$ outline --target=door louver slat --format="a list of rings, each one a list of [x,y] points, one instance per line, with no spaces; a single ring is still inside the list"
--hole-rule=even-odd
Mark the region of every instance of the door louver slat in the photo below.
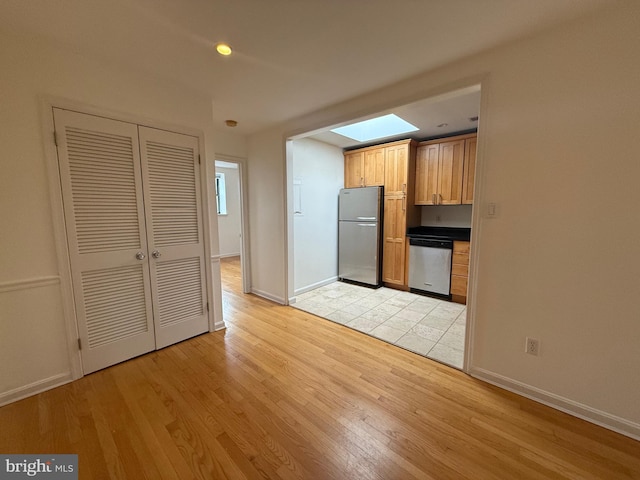
[[[157,284],[159,303],[159,320],[162,327],[203,314],[202,287],[200,257],[163,262],[157,266]]]
[[[133,266],[84,272],[82,278],[88,335],[89,347],[93,348],[113,342],[126,337],[147,331],[147,319],[143,279],[142,264]]]
[[[140,248],[134,165],[133,143],[130,137],[91,131],[68,126],[65,130],[67,145],[71,187],[75,217],[78,251],[82,254],[103,252],[133,248]]]
[[[160,247],[198,243],[199,239],[196,184],[195,162],[194,151],[190,148],[167,145],[159,142],[148,141],[146,145],[149,170],[149,195],[151,202],[151,215],[153,219],[153,235],[155,247]]]

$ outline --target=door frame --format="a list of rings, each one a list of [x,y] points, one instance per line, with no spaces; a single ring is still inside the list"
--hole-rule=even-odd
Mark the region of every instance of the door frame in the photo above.
[[[215,176],[215,161],[218,160],[230,163],[234,163],[238,166],[239,176],[241,224],[241,250],[240,254],[241,260],[242,290],[245,294],[251,293],[250,264],[249,235],[248,194],[247,159],[245,158],[219,153],[215,153],[213,162],[212,173]],[[212,263],[216,257],[219,263],[220,255],[212,255]],[[207,180],[212,181],[213,177]]]
[[[197,137],[201,160],[200,167],[202,215],[205,253],[205,258],[211,258],[211,246],[212,228],[218,234],[217,218],[211,218],[207,199],[209,195],[207,176],[207,166],[204,136],[204,131],[123,112],[103,108],[64,98],[46,95],[40,97],[39,101],[42,137],[48,182],[52,222],[60,282],[60,293],[65,326],[68,356],[72,379],[76,380],[84,376],[78,338],[78,321],[75,307],[71,273],[71,268],[66,227],[56,144],[54,135],[55,129],[53,114],[53,107],[144,126]],[[212,273],[211,262],[205,262],[205,275],[207,300],[212,307],[207,314],[209,327],[209,332],[224,328],[221,313],[216,310],[218,298],[214,298],[214,291],[221,289],[221,279],[218,271],[217,276]]]
[[[294,297],[293,204],[293,154],[292,141],[325,130],[339,124],[353,121],[354,119],[389,111],[396,107],[427,99],[450,94],[469,88],[480,88],[479,122],[477,132],[476,171],[474,186],[474,202],[472,206],[471,227],[471,244],[475,246],[470,251],[466,314],[467,322],[463,366],[461,371],[470,374],[473,367],[473,348],[476,331],[476,303],[480,263],[481,231],[484,221],[491,217],[487,216],[488,205],[484,190],[487,172],[486,136],[485,131],[490,112],[489,103],[489,94],[490,74],[480,73],[465,78],[417,90],[408,96],[403,94],[399,97],[391,95],[381,101],[369,103],[355,110],[342,109],[341,113],[337,115],[322,114],[300,119],[298,127],[285,131],[283,135],[283,146],[285,154],[283,159],[285,200],[284,205],[284,265],[285,269],[284,288],[290,304]]]

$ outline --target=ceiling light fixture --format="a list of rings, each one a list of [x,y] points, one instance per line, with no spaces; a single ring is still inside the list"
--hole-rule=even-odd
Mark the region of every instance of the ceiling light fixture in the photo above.
[[[220,55],[227,56],[231,55],[232,51],[231,47],[228,44],[224,43],[219,43],[215,46],[217,51]]]

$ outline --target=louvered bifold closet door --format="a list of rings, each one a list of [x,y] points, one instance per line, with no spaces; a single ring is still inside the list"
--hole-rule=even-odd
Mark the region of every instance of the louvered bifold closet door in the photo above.
[[[144,212],[137,125],[54,108],[54,119],[58,148],[59,165],[75,303],[80,338],[82,343],[81,357],[85,374],[153,350],[155,346]]]
[[[205,261],[204,239],[202,221],[198,138],[145,127],[139,127],[149,249],[151,255],[150,266],[157,349],[208,331],[206,296]]]

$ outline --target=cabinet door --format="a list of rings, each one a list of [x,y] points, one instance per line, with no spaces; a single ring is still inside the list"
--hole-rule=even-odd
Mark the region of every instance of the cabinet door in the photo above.
[[[372,150],[368,150],[364,152],[364,186],[383,186],[385,181],[385,165],[384,148],[377,148]]]
[[[453,245],[452,262],[451,287],[451,294],[454,295],[453,301],[457,301],[462,303],[466,303],[467,290],[468,284],[469,257],[470,247],[470,242],[464,241],[454,241]]]
[[[363,166],[364,152],[357,152],[355,153],[345,153],[345,178],[344,182],[345,188],[352,188],[364,186],[364,175]]]
[[[465,149],[463,181],[462,204],[473,204],[476,163],[477,137],[473,138],[470,138],[465,141]]]
[[[462,203],[462,189],[465,141],[461,140],[459,141],[440,143],[439,162],[439,176],[437,198],[438,204],[447,205],[458,205]]]
[[[393,195],[406,194],[407,190],[408,172],[408,144],[389,147],[385,147],[385,180],[384,184],[385,190],[385,195]]]
[[[415,205],[434,205],[436,200],[436,196],[438,185],[438,172],[439,144],[421,146],[417,150],[415,189]]]
[[[383,282],[404,286],[406,284],[405,279],[405,269],[406,241],[405,237],[406,231],[406,197],[403,195],[385,195],[384,200],[384,234],[383,257]]]

